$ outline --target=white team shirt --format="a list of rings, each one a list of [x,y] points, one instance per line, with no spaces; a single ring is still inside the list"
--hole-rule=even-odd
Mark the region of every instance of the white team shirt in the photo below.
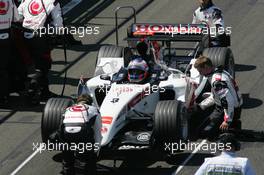
[[[1,30],[10,29],[11,27],[11,22],[14,21],[14,22],[19,21],[19,18],[17,9],[15,5],[12,0],[0,0],[0,32]],[[5,32],[4,33],[0,33],[0,39],[5,39],[9,38],[9,34]]]
[[[200,6],[198,9],[196,9],[193,15],[193,19],[192,23],[194,24],[198,24],[203,23],[205,22],[209,24],[209,27],[216,27],[216,25],[218,25],[222,27],[224,27],[224,21],[221,10],[217,7],[214,5],[213,5],[208,8],[202,10]]]
[[[67,108],[65,113],[63,123],[65,124],[84,123],[89,122],[90,119],[94,117],[96,117],[95,122],[93,126],[94,134],[94,138],[96,143],[101,143],[102,135],[101,136],[101,131],[102,125],[101,116],[97,108],[93,106],[85,104],[77,104]],[[66,131],[70,133],[77,133],[80,131],[81,127],[67,127],[66,125]]]
[[[225,151],[221,153],[221,155],[211,158],[205,158],[205,161],[197,171],[194,175],[213,175],[217,174],[226,175],[254,175],[256,174],[249,161],[248,158],[236,157],[234,152],[225,152]]]
[[[23,23],[23,27],[27,28],[28,29],[35,30],[39,29],[44,26],[47,19],[47,14],[50,15],[51,13],[52,20],[51,24],[55,27],[61,27],[63,26],[63,22],[61,14],[61,8],[59,3],[55,3],[55,0],[24,0],[20,5],[18,8],[19,15],[23,16],[24,18]],[[44,4],[45,8],[43,7],[42,3]]]
[[[238,90],[235,86],[236,86],[234,81],[229,73],[225,71],[221,72],[219,72],[213,73],[212,78],[209,78],[209,84],[210,82],[212,88],[211,93],[211,95],[202,101],[199,105],[202,109],[206,109],[206,108],[215,104],[219,106],[222,106],[221,101],[221,99],[225,98],[227,102],[227,107],[226,112],[227,116],[226,120],[231,123],[233,118],[234,112],[234,108],[236,108],[242,105],[242,98]],[[219,82],[223,83],[224,84],[220,88],[215,86],[218,86]]]

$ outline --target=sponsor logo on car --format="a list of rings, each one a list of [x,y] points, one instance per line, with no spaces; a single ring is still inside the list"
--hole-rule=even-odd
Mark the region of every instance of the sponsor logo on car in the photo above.
[[[133,25],[133,34],[134,36],[141,35],[150,35],[154,36],[156,34],[173,34],[171,33],[178,34],[199,34],[201,33],[204,26],[202,25],[181,24],[176,25],[170,24],[137,24]]]
[[[137,140],[143,142],[149,141],[150,139],[150,134],[146,132],[142,133],[141,133],[137,136]]]
[[[116,103],[119,101],[119,98],[114,98],[109,102]]]
[[[102,116],[102,124],[111,125],[113,120],[113,117],[109,116]]]

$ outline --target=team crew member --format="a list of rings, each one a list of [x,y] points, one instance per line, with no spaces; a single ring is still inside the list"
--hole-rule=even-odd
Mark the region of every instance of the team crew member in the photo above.
[[[87,151],[86,146],[82,147],[86,149],[83,150],[62,150],[63,160],[63,169],[62,173],[65,175],[81,174],[86,175],[92,175],[96,174],[96,152],[98,154],[102,136],[101,135],[101,125],[102,127],[101,117],[96,107],[92,106],[92,98],[89,94],[84,94],[79,96],[75,105],[70,107],[66,109],[65,116],[61,130],[61,136],[62,136],[61,140],[69,144],[74,143],[77,145],[84,144],[83,145],[92,144],[92,149]]]
[[[192,23],[194,24],[198,24],[205,23],[207,24],[209,28],[210,34],[212,41],[209,43],[213,46],[219,46],[223,45],[223,46],[227,45],[227,41],[228,41],[225,34],[223,33],[224,31],[224,21],[222,13],[222,11],[217,7],[213,4],[212,0],[198,0],[200,7],[197,8],[199,9],[196,9],[193,15],[193,19]]]
[[[150,60],[149,55],[147,55],[148,47],[147,43],[145,41],[141,41],[137,43],[136,48],[140,56],[147,62],[151,61]]]
[[[17,9],[12,0],[0,0],[0,42],[1,54],[0,75],[1,84],[0,89],[0,103],[5,105],[8,101],[9,92],[8,81],[8,64],[10,60],[11,50],[11,44],[10,33],[11,25],[12,21],[18,21],[19,19]]]
[[[204,128],[203,135],[208,136],[212,134],[212,131],[217,131],[218,128],[225,131],[229,128],[231,124],[237,122],[240,117],[241,110],[240,106],[242,101],[238,92],[238,88],[235,82],[229,73],[221,69],[216,69],[213,65],[210,59],[204,56],[200,56],[195,62],[194,66],[198,71],[202,75],[208,77],[208,80],[211,86],[211,95],[204,100],[197,106],[203,110],[215,104],[215,108],[210,116],[210,121],[209,125]]]
[[[212,158],[205,158],[204,162],[194,175],[216,174],[221,174],[226,175],[230,174],[245,175],[254,175],[256,174],[249,161],[248,158],[238,157],[235,155],[235,151],[239,151],[240,149],[240,143],[236,140],[232,134],[223,134],[220,139],[219,144],[220,142],[223,146],[225,144],[224,149],[220,155]]]
[[[43,99],[47,99],[53,95],[49,90],[48,72],[51,67],[51,62],[52,62],[50,54],[51,51],[48,40],[47,35],[40,35],[40,30],[45,33],[49,27],[53,27],[57,30],[59,27],[63,27],[63,22],[61,14],[61,8],[59,2],[56,0],[24,0],[18,8],[19,13],[23,18],[23,26],[25,29],[24,36],[30,50],[35,66],[35,76],[32,76],[32,85],[31,87],[34,93],[38,94],[38,90],[40,91],[40,95]]]
[[[153,68],[154,64],[153,60],[150,55],[147,54],[148,48],[148,44],[144,41],[139,41],[141,42],[137,43],[136,47],[137,51],[139,54],[143,59],[144,60],[145,60],[150,68],[151,69]]]
[[[205,22],[209,24],[209,27],[224,27],[224,20],[222,15],[222,11],[217,7],[213,4],[212,0],[198,0],[200,7],[197,8],[199,9],[196,9],[193,15],[193,19],[192,23],[195,24],[199,24]]]

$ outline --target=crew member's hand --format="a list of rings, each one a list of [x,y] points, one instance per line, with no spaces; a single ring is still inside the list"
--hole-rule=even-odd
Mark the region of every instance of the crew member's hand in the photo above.
[[[229,125],[225,120],[220,126],[219,128],[223,131],[224,131],[228,130],[229,126]]]

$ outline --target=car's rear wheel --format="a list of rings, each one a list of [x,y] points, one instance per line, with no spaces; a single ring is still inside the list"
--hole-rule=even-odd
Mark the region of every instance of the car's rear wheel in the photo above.
[[[226,47],[211,47],[213,48],[208,48],[204,49],[203,54],[205,56],[210,58],[214,66],[217,67],[221,66],[235,78],[235,63],[233,54],[231,49]]]
[[[59,129],[60,126],[63,118],[62,117],[65,111],[65,109],[73,104],[73,100],[68,98],[50,98],[47,102],[44,108],[44,111],[42,116],[41,127],[41,131],[42,141],[47,144],[48,140],[51,142],[53,141],[51,139],[50,141],[50,136]]]
[[[112,45],[104,45],[106,46],[102,46],[99,51],[98,54],[95,67],[96,67],[94,75],[96,75],[94,76],[100,75],[104,73],[100,68],[98,70],[97,67],[99,65],[102,58],[110,58],[108,59],[114,58],[118,58],[123,59],[124,67],[127,67],[130,61],[131,56],[132,58],[132,53],[130,49],[127,47],[118,46]]]

